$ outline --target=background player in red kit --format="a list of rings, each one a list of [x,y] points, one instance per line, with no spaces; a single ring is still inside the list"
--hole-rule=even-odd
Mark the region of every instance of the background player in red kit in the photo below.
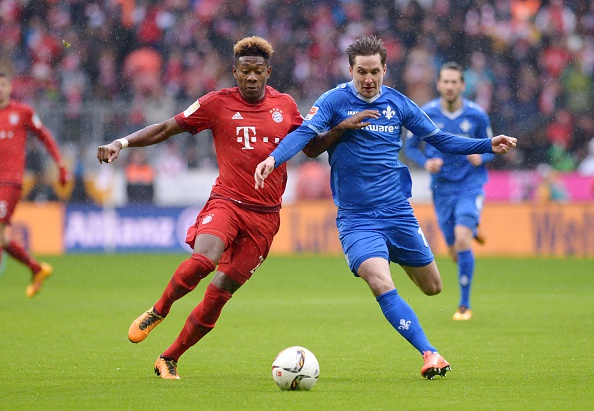
[[[8,254],[29,267],[32,274],[32,279],[26,290],[26,295],[32,297],[39,292],[44,282],[52,273],[52,268],[49,264],[37,261],[19,244],[8,236],[7,228],[10,224],[12,215],[21,196],[22,184],[25,165],[26,141],[29,131],[33,133],[45,146],[59,168],[59,180],[62,185],[66,184],[68,179],[67,168],[63,165],[58,147],[51,133],[42,123],[33,108],[26,104],[17,102],[10,99],[12,88],[11,75],[7,72],[0,71],[0,246]]]
[[[272,180],[263,191],[253,189],[253,169],[290,132],[301,124],[302,118],[294,101],[289,95],[281,93],[266,84],[271,73],[270,58],[274,50],[267,41],[258,37],[247,37],[235,44],[233,73],[238,86],[213,92],[202,97],[183,112],[161,123],[152,125],[98,148],[97,158],[101,162],[110,162],[117,158],[121,149],[129,146],[140,147],[159,143],[174,135],[187,131],[193,134],[208,129],[212,130],[220,174],[215,182],[209,199],[188,231],[186,241],[194,249],[191,257],[180,264],[160,298],[149,310],[139,316],[130,327],[128,337],[134,344],[143,341],[155,326],[164,320],[174,302],[194,289],[200,280],[218,268],[200,303],[191,313],[177,339],[156,359],[155,372],[164,379],[179,379],[177,364],[180,356],[213,329],[223,307],[232,296],[251,276],[267,256],[274,236],[279,229],[281,200],[287,181],[287,167],[283,166],[270,176]],[[308,148],[309,155],[323,153],[325,137],[336,130],[332,130],[315,138]]]

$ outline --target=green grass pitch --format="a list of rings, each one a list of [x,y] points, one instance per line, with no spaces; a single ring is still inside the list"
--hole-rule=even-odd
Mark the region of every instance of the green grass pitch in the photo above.
[[[39,295],[30,300],[24,295],[29,273],[12,259],[0,279],[0,410],[163,410],[419,410],[440,409],[463,410],[591,410],[594,403],[594,366],[590,357],[594,350],[594,261],[590,259],[478,259],[472,299],[474,319],[468,322],[451,321],[458,299],[455,265],[446,259],[438,260],[445,288],[439,296],[425,297],[395,264],[392,271],[398,291],[415,309],[430,340],[450,362],[453,369],[446,377],[428,381],[419,376],[423,358],[390,327],[363,281],[352,277],[342,257],[299,256],[269,258],[245,287],[239,290],[225,308],[215,330],[185,354],[179,364],[180,381],[165,381],[153,375],[152,362],[175,339],[191,309],[201,300],[207,281],[174,305],[169,317],[143,343],[136,345],[127,341],[127,330],[132,320],[155,302],[184,255],[73,255],[47,258],[56,270]],[[270,366],[277,352],[291,345],[303,345],[316,354],[322,368],[318,384],[309,392],[281,392],[272,381]]]

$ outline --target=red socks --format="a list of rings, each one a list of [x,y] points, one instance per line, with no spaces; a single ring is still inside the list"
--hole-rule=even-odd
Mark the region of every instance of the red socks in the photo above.
[[[193,253],[190,258],[182,262],[178,267],[158,302],[154,305],[155,311],[160,315],[164,317],[168,314],[173,303],[191,291],[197,286],[201,279],[209,275],[215,268],[215,264],[209,259],[201,254]]]
[[[33,273],[37,273],[41,268],[38,262],[30,256],[24,248],[14,241],[10,241],[4,248],[8,254],[29,267]]]
[[[189,316],[180,334],[174,342],[161,356],[171,358],[178,362],[180,356],[188,349],[199,341],[203,337],[214,328],[215,324],[219,317],[223,307],[232,296],[230,292],[222,290],[210,283],[207,288],[202,302],[195,308]]]

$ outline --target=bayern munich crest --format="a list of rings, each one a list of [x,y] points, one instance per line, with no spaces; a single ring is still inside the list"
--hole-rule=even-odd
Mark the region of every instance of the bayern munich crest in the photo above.
[[[271,110],[273,122],[280,123],[283,121],[283,117],[282,112],[281,110],[277,108],[274,108]]]

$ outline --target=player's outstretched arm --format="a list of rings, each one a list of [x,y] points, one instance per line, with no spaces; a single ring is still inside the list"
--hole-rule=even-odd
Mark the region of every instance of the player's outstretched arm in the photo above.
[[[275,158],[270,156],[263,161],[257,165],[254,177],[255,179],[255,189],[257,190],[264,187],[264,181],[267,176],[273,171],[276,163]]]
[[[500,154],[505,154],[511,149],[516,147],[517,139],[515,138],[503,135],[498,135],[492,139],[492,147],[493,153]]]
[[[37,136],[42,142],[46,147],[58,167],[59,175],[59,182],[61,186],[65,186],[71,179],[70,173],[64,163],[59,149],[55,139],[49,129],[48,129],[43,125],[34,131]]]
[[[317,157],[337,142],[342,135],[347,130],[355,130],[363,128],[369,125],[369,121],[363,121],[370,118],[376,119],[379,118],[379,112],[375,110],[365,110],[355,114],[338,124],[328,131],[320,134],[312,139],[302,150],[308,157],[313,158]]]
[[[110,163],[119,157],[120,150],[127,147],[143,147],[156,144],[166,140],[170,137],[184,131],[173,117],[161,123],[150,125],[123,138],[115,140],[110,144],[99,146],[97,152],[97,158],[100,163]]]

